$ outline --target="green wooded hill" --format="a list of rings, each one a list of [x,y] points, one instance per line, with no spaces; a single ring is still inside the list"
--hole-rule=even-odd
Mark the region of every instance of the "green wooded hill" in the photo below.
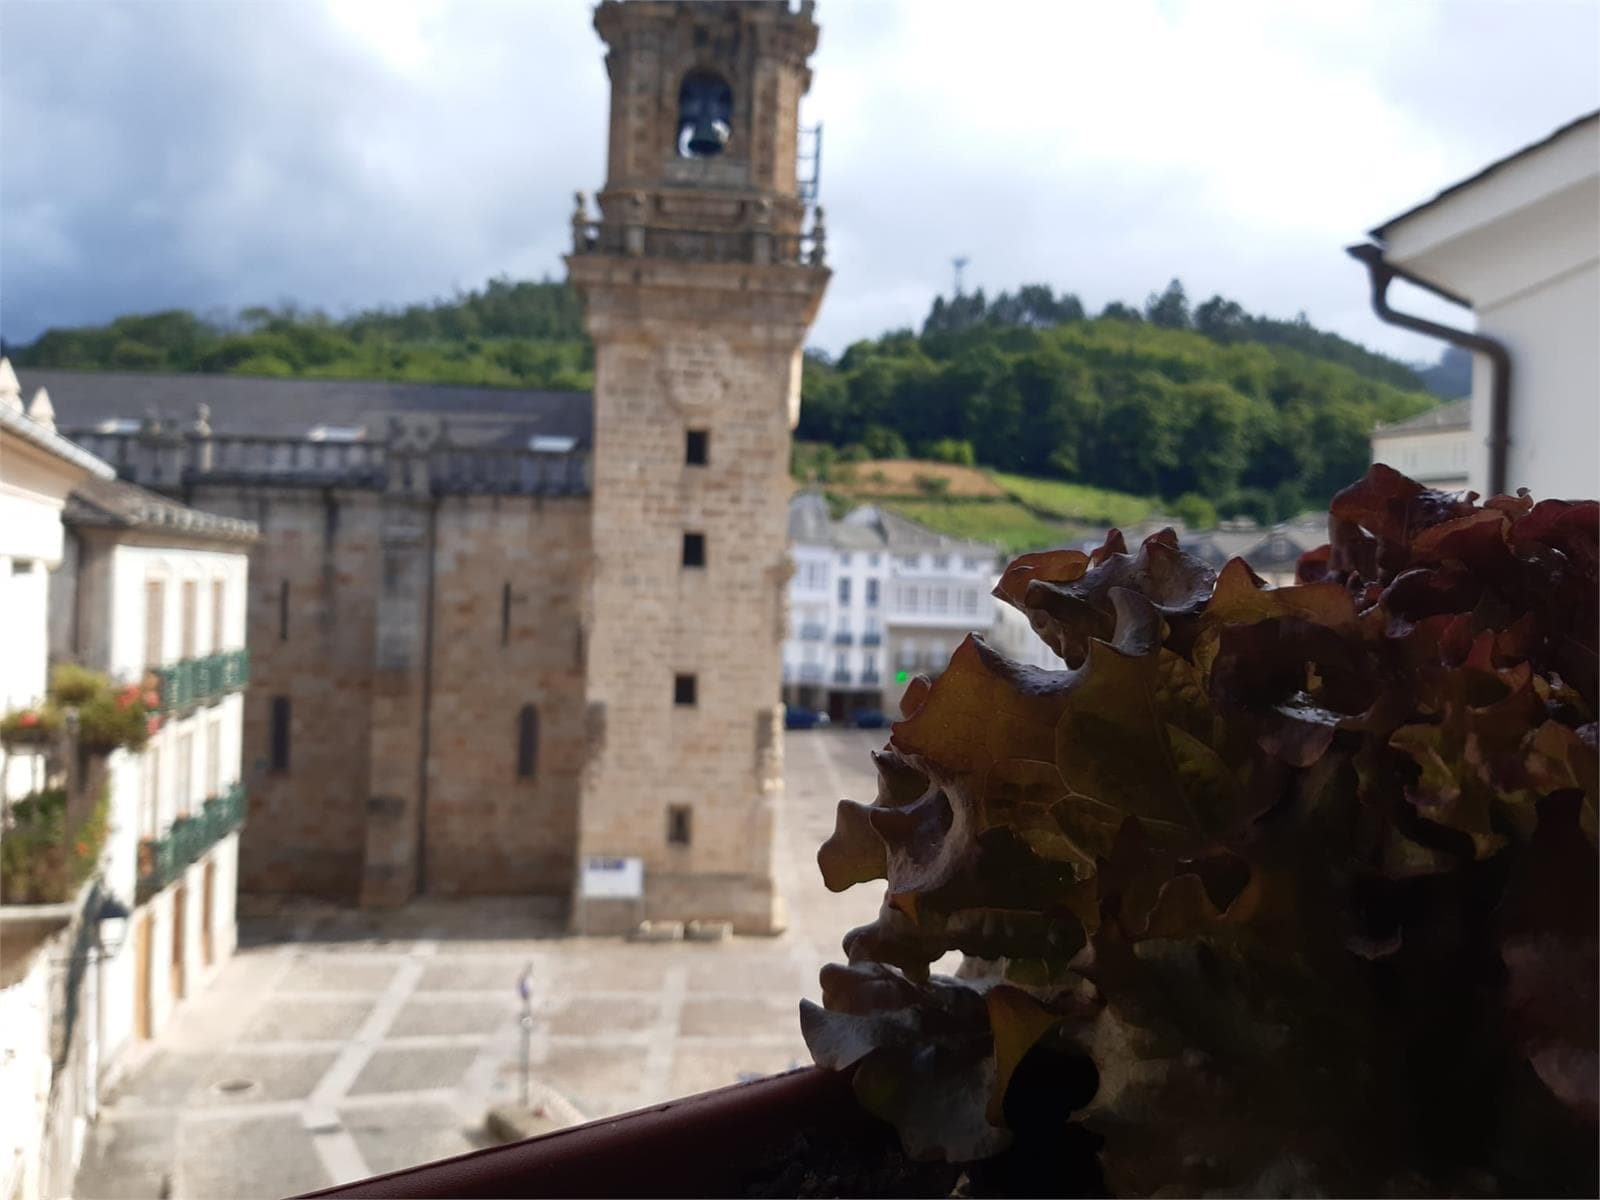
[[[987,300],[982,292],[935,299],[920,331],[903,330],[855,343],[836,361],[815,351],[805,357],[800,438],[828,447],[843,462],[918,456],[1160,499],[1168,505],[1270,521],[1321,503],[1365,469],[1372,425],[1417,414],[1434,403],[1414,368],[1309,325],[1251,315],[1235,302],[1215,296],[1192,309],[1177,280],[1138,308],[1116,302],[1090,317],[1076,297],[1035,283]],[[472,385],[581,389],[592,386],[593,359],[574,294],[562,283],[498,279],[452,299],[337,318],[291,306],[249,308],[228,319],[206,319],[182,310],[117,318],[105,326],[50,330],[29,346],[7,348],[18,366],[387,379]]]
[[[1191,311],[1178,280],[1137,310],[1116,303],[1091,319],[1076,299],[1034,285],[987,303],[982,293],[935,301],[920,333],[905,330],[851,345],[837,361],[808,354],[799,437],[836,447],[844,461],[916,455],[1160,498],[1171,507],[1272,522],[1321,504],[1367,468],[1373,425],[1414,415],[1437,403],[1410,367],[1300,322],[1255,318],[1218,296]]]
[[[205,319],[184,310],[120,317],[105,326],[49,330],[29,346],[7,348],[16,365],[115,370],[406,380],[411,382],[582,390],[592,386],[593,353],[583,331],[577,298],[563,283],[499,280],[450,300],[414,305],[401,310],[373,309],[340,319],[291,306],[246,308],[230,319]]]

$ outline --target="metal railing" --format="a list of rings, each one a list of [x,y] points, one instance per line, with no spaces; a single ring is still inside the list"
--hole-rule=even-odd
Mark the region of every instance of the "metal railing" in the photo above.
[[[168,713],[218,701],[231,692],[242,690],[249,682],[249,652],[242,649],[183,660],[170,666],[156,669],[162,711]]]
[[[840,630],[835,633],[833,640],[834,644],[838,646],[849,646],[853,644],[854,640],[854,636],[849,630]]]
[[[800,630],[800,639],[808,641],[822,641],[826,634],[825,628],[818,624],[804,624]]]
[[[799,669],[799,679],[804,682],[821,682],[824,676],[823,667],[819,664],[802,664]]]
[[[812,267],[822,267],[826,248],[815,233],[785,234],[762,229],[696,230],[608,221],[587,222],[575,242],[575,253],[652,258],[683,262],[769,264]]]
[[[868,631],[862,635],[861,642],[862,646],[879,646],[882,642],[882,635],[878,632]]]
[[[873,686],[877,685],[881,682],[881,678],[878,672],[874,671],[864,671],[861,676],[860,683],[865,686]]]
[[[846,685],[851,683],[851,673],[847,670],[834,670],[832,677],[832,681],[836,684]]]
[[[136,903],[142,903],[174,882],[184,870],[224,837],[242,825],[245,813],[245,796],[242,783],[235,782],[222,795],[205,800],[200,814],[178,817],[161,837],[142,840],[139,847],[139,871],[136,889]]]

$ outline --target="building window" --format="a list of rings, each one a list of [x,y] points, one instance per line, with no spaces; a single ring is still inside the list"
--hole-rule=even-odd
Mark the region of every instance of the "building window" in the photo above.
[[[878,617],[874,614],[868,614],[865,620],[864,629],[864,633],[869,636],[877,635],[881,632]]]
[[[836,656],[836,671],[841,675],[848,674],[848,653],[845,651],[839,651]]]
[[[940,554],[933,557],[933,565],[935,570],[948,570],[950,563],[950,556],[945,554]]]
[[[902,555],[895,558],[896,564],[905,569],[912,570],[917,569],[919,563],[918,556],[914,555]]]
[[[971,571],[981,570],[983,564],[981,559],[974,557],[964,557],[963,564],[964,569]]]
[[[281,696],[272,699],[270,740],[271,760],[271,769],[275,771],[287,771],[290,763],[290,730],[291,708],[289,698]]]
[[[963,592],[963,607],[967,614],[972,615],[976,615],[979,609],[979,593],[974,590],[967,590]]]
[[[280,581],[279,600],[279,633],[280,641],[287,641],[289,634],[289,582],[286,578]]]
[[[850,603],[851,595],[850,579],[847,577],[841,577],[838,581],[838,602],[846,605]]]
[[[145,664],[149,667],[160,667],[164,661],[164,582],[150,579],[146,584]]]
[[[876,669],[875,653],[871,652],[866,652],[863,656],[863,675],[870,677],[876,673]]]
[[[206,760],[206,793],[207,799],[221,795],[221,718],[214,718],[207,723]]]
[[[668,823],[667,842],[673,845],[690,845],[692,836],[691,823],[691,809],[687,806],[670,806],[668,812]]]
[[[868,607],[877,607],[879,602],[879,581],[875,579],[867,579],[865,583],[865,602]]]
[[[706,557],[705,534],[696,532],[687,532],[683,534],[682,547],[682,566],[692,568],[700,568],[705,566]]]
[[[159,829],[161,766],[160,747],[152,742],[144,752],[145,772],[143,803],[139,821],[139,826],[142,836],[154,839]]]
[[[194,737],[192,732],[185,732],[177,738],[176,791],[175,801],[177,816],[188,817],[192,809]]]
[[[198,586],[196,581],[187,580],[182,583],[181,592],[181,658],[187,659],[195,657],[197,650],[197,614]]]
[[[26,558],[16,558],[11,561],[11,571],[13,575],[22,575],[31,574],[33,570],[33,560]]]
[[[517,777],[523,779],[532,779],[536,776],[538,745],[538,716],[536,706],[529,704],[523,706],[519,712],[517,730]]]
[[[908,641],[900,644],[896,649],[896,659],[897,667],[901,669],[910,669],[916,665],[916,649],[914,643]]]
[[[851,565],[851,554],[848,552],[841,552],[839,555],[839,565],[842,567],[847,567]]]
[[[881,556],[877,553],[869,554],[868,562],[870,567],[875,568],[879,567],[880,565]]]
[[[931,610],[937,613],[947,612],[949,608],[949,600],[948,589],[942,587],[931,589]]]
[[[674,680],[674,704],[678,706],[695,706],[697,702],[697,676],[693,674],[676,674]]]
[[[226,584],[223,579],[212,580],[211,589],[211,653],[220,653],[224,646]]]
[[[903,609],[908,612],[917,612],[919,605],[919,589],[914,586],[906,586],[902,591]]]
[[[692,430],[687,430],[686,439],[685,461],[687,465],[704,466],[709,464],[709,432],[705,430]]]

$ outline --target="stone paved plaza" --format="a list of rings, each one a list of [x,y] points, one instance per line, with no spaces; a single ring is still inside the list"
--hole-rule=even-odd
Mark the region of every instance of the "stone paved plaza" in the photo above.
[[[838,954],[841,934],[874,914],[879,893],[864,887],[836,896],[823,889],[813,858],[842,796],[869,801],[876,788],[868,752],[884,740],[883,731],[833,730],[793,732],[786,737],[787,790],[778,833],[778,882],[790,908],[790,929],[776,938],[736,938],[720,943],[643,943],[561,935],[559,915],[522,901],[419,902],[389,915],[299,906],[241,922],[241,950],[211,987],[184,1003],[166,1033],[140,1049],[90,1137],[76,1191],[85,1200],[170,1196],[182,1200],[285,1196],[478,1147],[488,1106],[517,1099],[521,1067],[519,975],[532,966],[534,1088],[553,1117],[567,1122],[601,1116],[810,1062],[797,1028],[800,997],[818,998],[817,967]]]

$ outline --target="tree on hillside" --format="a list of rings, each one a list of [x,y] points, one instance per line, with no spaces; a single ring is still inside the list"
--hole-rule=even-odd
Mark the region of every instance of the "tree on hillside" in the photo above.
[[[1143,316],[1139,311],[1119,301],[1111,301],[1103,308],[1100,315],[1101,319],[1129,321],[1143,321]]]
[[[1161,294],[1151,293],[1146,302],[1145,317],[1153,324],[1164,328],[1187,329],[1191,325],[1189,307],[1185,291],[1179,279],[1173,278]]]

